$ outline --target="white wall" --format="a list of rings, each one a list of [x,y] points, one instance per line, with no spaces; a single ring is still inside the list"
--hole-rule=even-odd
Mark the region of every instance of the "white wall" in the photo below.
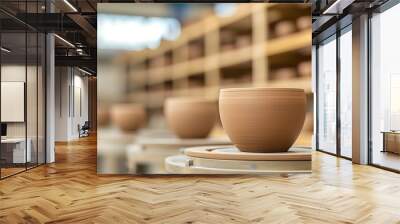
[[[45,123],[44,108],[45,104],[44,102],[45,98],[44,93],[45,93],[44,86],[44,75],[41,67],[31,66],[25,66],[25,64],[5,64],[1,66],[1,82],[24,82],[26,87],[26,107],[23,101],[23,107],[19,109],[21,113],[26,113],[27,118],[20,122],[7,122],[7,137],[12,138],[19,138],[27,136],[31,145],[29,146],[31,149],[32,161],[35,162],[38,157],[40,163],[44,163],[45,138],[44,140],[45,132]],[[13,113],[13,111],[6,111],[9,110],[13,110],[12,108],[2,107],[1,110]],[[2,95],[2,98],[7,97],[7,95]],[[48,161],[51,162],[51,157],[50,156]],[[37,157],[37,153],[40,155]]]
[[[25,63],[24,65],[14,65],[10,64],[8,65],[2,65],[1,68],[1,81],[15,81],[26,82],[25,78],[26,74],[26,68],[28,72],[30,75],[33,71],[36,72],[36,68],[31,66],[25,67]],[[12,123],[7,123],[7,136],[10,137],[25,137],[25,122],[10,122]],[[34,94],[32,94],[27,93],[28,97]],[[3,111],[6,108],[2,108]],[[36,92],[35,95],[36,97]],[[32,119],[27,119],[30,120]]]
[[[55,109],[56,130],[55,135],[55,141],[68,141],[79,138],[78,125],[83,125],[88,119],[88,78],[82,74],[79,70],[68,67],[56,67],[56,78]],[[81,112],[80,114],[79,105],[81,105]]]

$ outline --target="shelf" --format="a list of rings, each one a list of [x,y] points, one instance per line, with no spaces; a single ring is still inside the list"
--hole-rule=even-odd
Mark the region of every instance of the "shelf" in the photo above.
[[[156,68],[149,70],[148,71],[148,84],[151,85],[159,84],[165,81],[170,79],[173,68],[173,66],[169,65],[171,66],[167,66]]]
[[[171,96],[190,96],[205,97],[218,100],[219,90],[223,88],[248,87],[295,88],[303,88],[307,93],[311,93],[311,75],[299,78],[298,74],[290,76],[286,79],[274,80],[272,73],[278,69],[289,67],[297,70],[298,63],[311,60],[311,55],[300,52],[311,47],[311,28],[304,29],[284,36],[268,39],[268,34],[273,29],[274,21],[268,21],[269,16],[277,16],[281,19],[286,19],[294,21],[301,16],[309,16],[304,9],[298,11],[289,5],[273,4],[240,4],[234,15],[227,17],[219,17],[213,14],[208,15],[195,22],[183,27],[180,37],[174,41],[163,41],[157,49],[135,52],[124,55],[125,60],[129,67],[138,69],[128,73],[130,82],[134,85],[133,92],[128,97],[133,101],[140,102],[152,109],[160,109],[165,99]],[[294,12],[284,18],[286,10]],[[246,35],[251,39],[239,40]]]
[[[197,87],[186,89],[178,89],[169,91],[172,97],[189,97],[193,96],[200,97],[204,97],[217,100],[218,98],[220,89],[229,88],[235,88],[242,87],[240,88],[253,87],[258,87],[281,88],[299,88],[304,89],[306,93],[311,93],[311,78],[300,78],[296,79],[288,80],[270,81],[262,85],[254,85],[250,83],[231,84],[215,87]],[[165,91],[156,90],[151,92],[138,92],[137,95],[131,94],[131,98],[140,101],[145,100],[148,108],[155,108],[162,107],[164,101],[168,96]]]
[[[270,57],[289,52],[302,49],[302,48],[309,47],[311,43],[311,30],[307,29],[275,40],[270,40],[263,44],[252,45],[219,53],[209,56],[190,60],[190,61],[180,63],[151,69],[138,72],[139,73],[147,73],[149,77],[149,84],[152,85],[161,83],[166,80],[172,80],[187,77],[193,74],[199,73],[203,73],[210,69],[216,69],[229,66],[232,66],[246,62],[252,59],[255,48],[259,48],[261,46],[265,46],[265,55]],[[206,66],[206,61],[214,61],[217,60],[214,66]],[[139,85],[143,84],[141,81]]]
[[[242,63],[248,61],[252,59],[252,52],[253,48],[252,46],[242,47],[244,48],[235,49],[219,53],[219,67],[224,67]]]
[[[312,35],[312,31],[311,29],[307,29],[293,34],[291,34],[285,37],[281,37],[270,40],[267,40],[268,44],[266,44],[265,49],[266,55],[270,57],[276,55],[291,51],[299,50],[306,47],[311,47]]]

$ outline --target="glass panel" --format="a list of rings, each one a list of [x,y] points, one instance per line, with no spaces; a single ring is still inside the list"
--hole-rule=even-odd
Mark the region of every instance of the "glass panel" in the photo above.
[[[45,35],[31,29],[24,24],[0,12],[0,24],[1,56],[0,60],[1,70],[1,102],[2,140],[0,146],[0,178],[8,176],[45,162],[45,76],[44,72],[45,58]],[[44,13],[45,0],[40,1],[9,1],[5,2],[1,1],[0,6],[7,8],[16,13]]]
[[[340,77],[340,117],[341,125],[340,139],[341,147],[340,145],[341,155],[350,158],[352,157],[352,34],[351,30],[341,35],[340,40],[340,70],[341,68]]]
[[[38,154],[38,137],[37,139],[38,131],[38,59],[38,33],[34,30],[27,29],[27,33],[27,87],[27,97],[26,101],[27,105],[27,141],[29,145],[27,149],[31,151],[27,166],[29,168],[37,166]],[[33,1],[27,3],[26,13],[37,13],[39,10],[39,6],[37,1]]]
[[[318,149],[332,153],[336,153],[336,37],[334,36],[326,42],[321,44],[318,49],[318,118]]]
[[[46,57],[45,46],[45,34],[39,34],[38,57],[38,113],[38,164],[42,164],[45,163],[45,61]]]
[[[372,30],[372,75],[371,79],[372,97],[371,103],[372,137],[372,163],[393,169],[400,170],[400,105],[399,101],[400,91],[400,64],[398,58],[398,52],[400,52],[400,45],[397,43],[400,38],[400,33],[393,27],[398,27],[398,21],[400,21],[400,5],[397,5],[392,8],[380,14],[374,15],[371,20]]]
[[[8,50],[1,50],[1,118],[2,124],[1,155],[2,177],[8,176],[25,170],[26,160],[30,161],[31,152],[29,149],[30,141],[27,145],[26,136],[25,102],[26,80],[26,32],[3,32],[1,35],[1,44],[3,48]]]
[[[37,165],[37,160],[38,156],[37,152],[38,148],[37,136],[38,128],[37,120],[38,112],[37,102],[38,94],[37,82],[38,78],[38,69],[37,65],[38,61],[38,56],[37,58],[38,51],[37,47],[38,43],[38,37],[36,32],[27,32],[28,44],[28,51],[27,75],[27,92],[26,96],[27,106],[27,135],[28,149],[30,148],[31,153],[29,154],[28,167],[33,167]]]

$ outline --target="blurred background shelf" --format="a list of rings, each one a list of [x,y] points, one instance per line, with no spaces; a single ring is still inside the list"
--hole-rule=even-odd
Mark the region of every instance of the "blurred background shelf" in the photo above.
[[[161,114],[165,98],[176,96],[194,96],[218,99],[219,90],[223,88],[240,87],[303,88],[308,95],[308,116],[312,118],[313,104],[313,98],[311,94],[311,21],[309,5],[303,4],[250,4],[238,4],[235,13],[229,16],[221,17],[212,12],[208,12],[195,20],[183,25],[180,36],[175,41],[162,41],[159,47],[140,51],[128,52],[117,59],[126,65],[127,69],[129,92],[127,101],[143,103],[147,108],[150,114]],[[307,134],[303,139],[307,139],[312,134]],[[307,143],[311,144],[311,136]],[[309,133],[313,130],[308,128]]]

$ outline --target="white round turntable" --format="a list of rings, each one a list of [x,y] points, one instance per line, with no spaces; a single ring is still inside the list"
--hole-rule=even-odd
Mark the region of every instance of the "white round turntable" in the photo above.
[[[164,162],[167,157],[183,154],[181,148],[188,147],[211,145],[229,145],[233,143],[226,137],[212,137],[200,139],[180,139],[170,133],[161,131],[148,131],[138,135],[134,144],[129,145],[127,148],[127,155],[129,168],[132,173],[144,172],[145,173],[161,174],[166,173]],[[140,169],[145,171],[139,171],[138,166],[145,167]]]
[[[165,165],[168,173],[185,174],[252,174],[295,173],[307,173],[311,172],[311,162],[312,158],[311,149],[296,147],[291,148],[288,152],[278,153],[252,153],[242,152],[233,146],[204,146],[200,147],[196,147],[186,148],[183,155],[178,155],[170,156],[165,159]]]

